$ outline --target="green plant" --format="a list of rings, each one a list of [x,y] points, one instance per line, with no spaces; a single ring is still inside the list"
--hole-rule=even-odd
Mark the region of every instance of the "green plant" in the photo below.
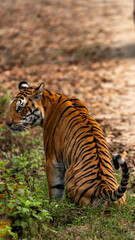
[[[47,188],[45,181],[46,177],[45,176],[43,154],[43,149],[39,146],[41,146],[40,141],[30,140],[27,133],[23,134],[19,134],[23,141],[25,139],[27,142],[28,149],[22,153],[18,153],[18,147],[15,147],[15,144],[13,144],[11,152],[3,152],[3,159],[0,163],[0,169],[3,171],[1,176],[3,183],[0,190],[2,192],[4,191],[5,196],[3,200],[1,200],[2,207],[1,210],[2,213],[6,213],[13,221],[12,227],[7,228],[8,233],[12,238],[16,239],[20,236],[27,237],[25,238],[30,239],[34,236],[40,234],[52,218],[49,212],[46,208],[45,202],[48,202],[45,189]],[[12,168],[8,168],[4,167],[10,162],[12,164]],[[39,150],[34,149],[34,145],[38,144]],[[15,237],[17,233],[17,238]]]
[[[42,205],[43,203],[41,199],[38,199],[38,200],[31,196],[30,197],[30,192],[25,189],[23,194],[17,196],[11,197],[9,203],[8,201],[8,205],[11,211],[12,212],[8,215],[14,219],[14,223],[13,225],[14,229],[17,229],[23,231],[25,230],[25,236],[29,236],[27,235],[34,236],[39,230],[39,226],[43,224],[47,223],[52,219],[48,211],[47,210],[42,208]]]
[[[65,197],[61,204],[56,201],[49,203],[48,189],[45,171],[45,167],[44,154],[41,136],[40,136],[38,131],[31,136],[29,131],[10,136],[5,128],[2,132],[2,142],[10,143],[10,148],[5,147],[5,152],[1,153],[2,159],[0,162],[0,169],[2,170],[1,177],[4,184],[0,185],[0,189],[1,193],[5,194],[4,198],[0,201],[1,206],[0,213],[4,213],[12,219],[12,225],[5,230],[1,231],[7,231],[9,235],[9,239],[14,239],[23,240],[21,239],[34,240],[45,239],[49,240],[70,239],[68,240],[79,238],[86,240],[95,240],[104,239],[108,240],[112,239],[121,240],[119,239],[134,240],[134,232],[133,234],[135,220],[134,215],[135,203],[134,198],[132,195],[132,190],[129,183],[130,192],[127,196],[127,204],[122,206],[113,203],[109,206],[104,205],[102,201],[97,202],[95,205],[83,207],[77,206],[66,199]],[[119,183],[121,176],[117,170],[116,175]],[[10,162],[11,167],[4,167]],[[133,177],[131,176],[129,181],[133,182]]]

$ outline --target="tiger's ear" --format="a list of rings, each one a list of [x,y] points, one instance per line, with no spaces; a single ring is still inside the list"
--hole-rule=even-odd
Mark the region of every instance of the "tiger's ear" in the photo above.
[[[36,87],[31,97],[32,100],[38,101],[40,98],[45,87],[45,85],[43,81],[37,88]]]
[[[21,83],[20,81],[18,88],[20,89],[18,90],[22,90],[25,89],[29,87],[27,83],[28,82],[23,81]]]

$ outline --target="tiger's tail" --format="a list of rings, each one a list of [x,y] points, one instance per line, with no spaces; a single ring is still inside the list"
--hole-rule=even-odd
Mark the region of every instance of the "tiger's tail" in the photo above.
[[[114,154],[112,158],[114,166],[117,169],[119,169],[120,165],[122,169],[122,178],[119,186],[116,190],[111,192],[110,195],[110,200],[112,201],[116,201],[120,199],[124,194],[125,190],[126,191],[129,179],[129,169],[125,160],[121,157],[122,156],[118,154]]]

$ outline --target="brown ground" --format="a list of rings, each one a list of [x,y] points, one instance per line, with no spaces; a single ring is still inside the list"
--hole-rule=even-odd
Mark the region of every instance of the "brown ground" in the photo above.
[[[29,84],[37,84],[45,81],[48,89],[68,95],[77,97],[87,104],[90,114],[99,122],[105,133],[111,152],[124,152],[131,167],[135,167],[135,110],[134,106],[135,102],[135,82],[134,78],[135,68],[135,37],[132,12],[133,12],[133,0],[128,1],[124,0],[119,1],[115,0],[68,0],[64,1],[56,0],[39,0],[35,1],[31,0],[6,0],[0,2],[0,85],[8,89],[8,91],[13,97],[17,90],[18,82],[22,80],[27,80]]]
[[[88,106],[90,114],[99,122],[105,134],[111,153],[116,152],[120,152],[124,154],[134,174],[135,174],[135,75],[135,35],[133,21],[133,0],[73,0],[68,0],[64,1],[58,0],[6,0],[0,2],[0,85],[6,88],[13,98],[17,90],[19,81],[26,80],[30,84],[37,84],[45,81],[48,89],[71,96],[75,96],[81,99]],[[83,231],[87,232],[87,226],[68,228],[58,236],[62,239],[70,239],[71,233],[75,233],[75,238],[79,240],[83,238]],[[10,136],[6,135],[4,143],[0,142],[1,147],[5,149]],[[131,185],[135,188],[135,182]]]

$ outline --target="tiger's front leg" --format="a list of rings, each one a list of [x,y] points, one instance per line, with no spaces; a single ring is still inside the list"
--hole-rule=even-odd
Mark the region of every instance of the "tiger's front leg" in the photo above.
[[[62,162],[53,164],[52,161],[47,160],[46,167],[46,171],[48,183],[49,189],[49,194],[50,200],[54,199],[54,198],[60,201],[62,201],[64,192],[65,178],[65,171],[64,164]]]

